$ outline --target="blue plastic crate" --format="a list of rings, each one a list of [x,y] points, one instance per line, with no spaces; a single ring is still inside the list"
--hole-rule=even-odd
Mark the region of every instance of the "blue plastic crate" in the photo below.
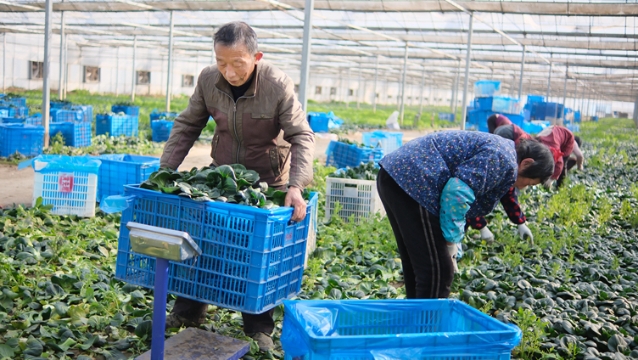
[[[61,132],[64,139],[65,145],[75,147],[85,147],[91,145],[92,138],[91,123],[83,122],[64,122],[62,123],[50,123],[49,131],[51,138]]]
[[[62,109],[50,109],[51,122],[79,122],[84,121],[84,113],[82,110]]]
[[[174,123],[173,121],[163,120],[155,120],[151,122],[152,134],[152,142],[164,142],[168,140],[171,131],[173,127]]]
[[[5,105],[0,105],[0,117],[7,118],[12,118],[16,116],[16,107]]]
[[[500,94],[500,87],[501,85],[500,81],[484,80],[480,80],[475,82],[474,87],[474,96],[478,98],[481,97],[488,97]]]
[[[132,106],[116,105],[112,105],[111,110],[112,112],[116,114],[121,112],[127,115],[139,117],[139,106]]]
[[[475,98],[475,110],[491,111],[492,107],[493,97],[489,96],[491,97],[479,97]]]
[[[517,115],[522,112],[522,104],[519,99],[501,96],[494,96],[492,99],[492,106],[491,111],[504,114],[512,114]]]
[[[338,168],[343,168],[347,166],[354,167],[358,166],[362,163],[367,163],[371,161],[378,163],[382,158],[384,154],[383,149],[377,148],[361,148],[356,145],[343,143],[336,141],[331,141],[326,151],[327,157],[326,166],[334,166]]]
[[[180,113],[172,112],[159,112],[155,110],[149,114],[151,123],[153,121],[159,120],[163,118],[168,119],[175,119],[179,114]]]
[[[309,124],[313,132],[329,132],[329,124],[330,118],[327,113],[313,112],[309,112],[307,116]]]
[[[126,136],[138,136],[138,116],[124,115],[98,114],[96,117],[96,135],[107,134],[114,137],[123,135]]]
[[[446,121],[454,122],[455,118],[455,114],[451,113],[443,112],[439,112],[438,115],[438,119],[441,120],[448,120]]]
[[[38,113],[31,116],[25,118],[24,121],[25,124],[37,126],[42,126],[42,118],[41,114]]]
[[[545,97],[540,95],[533,95],[529,94],[528,96],[527,94],[527,104],[540,103],[545,102]]]
[[[17,152],[25,156],[34,156],[38,155],[42,152],[44,141],[44,128],[40,126],[35,126],[20,124],[0,124],[0,157],[7,157]]]
[[[88,122],[90,122],[89,123],[93,121],[93,107],[89,105],[75,105],[71,107],[71,110],[77,111],[81,111],[82,113],[82,120],[80,121]]]
[[[12,105],[16,107],[21,107],[26,108],[27,106],[26,98],[24,97],[11,97],[9,98],[5,96],[1,98],[1,100]]]
[[[483,132],[488,132],[487,119],[491,116],[495,114],[495,113],[491,111],[477,110],[472,111],[468,112],[468,117],[467,124],[474,129]]]
[[[126,282],[150,288],[154,287],[155,258],[132,252],[129,241],[129,232],[125,224],[130,221],[187,232],[202,250],[202,255],[194,259],[182,262],[170,262],[169,271],[168,291],[173,294],[230,309],[255,314],[263,313],[299,292],[303,274],[303,266],[312,208],[317,206],[317,194],[313,194],[307,208],[306,217],[302,222],[291,223],[292,208],[284,207],[268,210],[242,205],[217,202],[199,202],[181,196],[165,194],[132,186],[125,186],[124,196],[131,196],[130,206],[122,213],[115,278]]]
[[[373,131],[375,132],[366,132],[362,134],[362,138],[364,145],[369,146],[375,148],[379,147],[383,150],[383,154],[389,154],[403,145],[403,133],[401,132]]]
[[[281,340],[286,359],[322,360],[327,359],[367,360],[380,359],[463,360],[510,360],[512,350],[522,339],[522,331],[514,325],[502,323],[458,300],[444,299],[394,300],[324,300],[284,301],[284,319]]]
[[[548,121],[541,121],[535,120],[537,121],[527,121],[523,122],[523,126],[521,126],[522,130],[529,134],[534,135],[539,133],[545,128],[550,126],[552,124]]]
[[[120,194],[124,193],[124,185],[133,184],[139,184],[148,179],[152,172],[157,171],[160,166],[160,160],[154,157],[124,154],[107,154],[98,156],[101,161],[100,171],[98,177],[98,183],[97,198],[98,202],[105,196]]]
[[[59,109],[70,108],[72,104],[70,101],[63,100],[65,101],[50,101],[50,108],[53,109]]]
[[[24,118],[16,117],[0,117],[0,123],[5,124],[21,124],[25,123],[25,119]]]
[[[580,125],[578,124],[572,124],[569,123],[565,124],[565,127],[573,133],[580,132]]]

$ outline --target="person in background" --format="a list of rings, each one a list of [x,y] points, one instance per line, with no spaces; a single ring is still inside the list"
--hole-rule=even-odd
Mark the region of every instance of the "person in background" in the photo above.
[[[177,118],[161,157],[161,166],[176,169],[181,164],[211,116],[216,123],[211,152],[212,166],[238,163],[258,172],[261,181],[267,182],[270,187],[286,190],[285,206],[294,206],[292,220],[299,221],[304,219],[307,206],[302,196],[302,191],[312,180],[313,175],[314,135],[294,91],[294,83],[285,73],[262,59],[264,54],[258,50],[257,37],[253,29],[244,22],[232,22],[221,26],[214,36],[214,47],[217,64],[204,69],[199,76],[197,84],[188,106]],[[186,326],[198,326],[205,321],[208,304],[184,298],[178,297],[166,322],[167,328]],[[269,350],[275,347],[270,336],[274,329],[273,310],[257,315],[242,313],[245,333],[256,341],[262,351]]]
[[[465,231],[466,217],[484,216],[493,210],[498,200],[502,198],[512,186],[522,188],[543,182],[551,175],[554,166],[552,155],[548,148],[535,141],[522,140],[517,144],[501,137],[485,133],[461,131],[447,131],[430,134],[413,140],[381,159],[377,183],[378,192],[394,233],[402,263],[407,298],[445,298],[449,296],[451,283],[456,269],[457,245],[461,242]]]
[[[528,134],[518,126],[512,123],[510,119],[503,115],[499,114],[494,114],[487,119],[488,129],[488,133],[494,134],[513,140],[517,142],[522,139],[531,139],[531,136]]]
[[[547,146],[552,153],[555,166],[554,171],[550,179],[556,181],[558,187],[563,184],[568,166],[562,165],[567,163],[567,159],[571,156],[575,157],[574,164],[578,165],[578,169],[582,171],[583,156],[578,146],[580,139],[572,134],[568,129],[560,126],[551,126],[545,129],[534,138],[522,130],[516,130],[517,126],[502,115],[492,115],[488,120],[488,128],[495,125],[494,133],[505,138],[515,141],[522,139],[533,139]],[[526,218],[518,201],[518,189],[511,188],[501,202],[511,222],[517,225],[517,231],[521,239],[527,238],[533,242],[533,234],[526,224]],[[481,239],[488,241],[494,241],[494,236],[487,226],[485,217],[480,216],[467,218],[467,224],[480,232]],[[569,154],[566,158],[565,153]],[[546,185],[550,186],[549,181]]]

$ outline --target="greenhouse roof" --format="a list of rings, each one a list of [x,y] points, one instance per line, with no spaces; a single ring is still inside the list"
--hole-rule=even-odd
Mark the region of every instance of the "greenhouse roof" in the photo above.
[[[506,90],[518,87],[523,49],[526,49],[524,75],[526,92],[546,94],[548,73],[552,62],[551,90],[554,96],[562,96],[566,73],[568,77],[568,96],[576,97],[584,91],[593,92],[606,99],[633,102],[638,95],[638,3],[625,1],[418,1],[328,1],[314,0],[311,69],[312,74],[360,70],[363,78],[373,78],[378,60],[380,77],[397,80],[401,75],[406,43],[408,47],[408,81],[419,84],[423,72],[427,72],[427,83],[447,87],[451,86],[458,72],[463,78],[471,11],[474,15],[470,80],[489,79],[501,80]],[[138,46],[167,48],[170,17],[170,9],[174,11],[174,48],[183,56],[193,52],[211,52],[212,36],[216,27],[230,20],[242,20],[254,27],[259,37],[261,50],[288,69],[300,68],[305,0],[221,1],[75,1],[53,2],[53,31],[60,33],[60,11],[64,11],[65,29],[70,41],[82,46],[131,46],[136,36]],[[0,1],[0,32],[44,33],[44,1]]]

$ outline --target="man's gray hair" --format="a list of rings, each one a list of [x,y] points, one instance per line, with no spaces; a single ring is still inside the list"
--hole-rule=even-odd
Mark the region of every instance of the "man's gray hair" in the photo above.
[[[226,47],[231,47],[235,45],[243,43],[251,55],[255,55],[258,51],[257,36],[255,32],[246,22],[236,21],[225,24],[217,30],[214,36],[214,45],[219,44]]]

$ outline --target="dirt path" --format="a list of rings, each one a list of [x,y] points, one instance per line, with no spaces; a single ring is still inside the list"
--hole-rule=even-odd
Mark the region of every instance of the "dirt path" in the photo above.
[[[16,204],[31,205],[33,196],[34,178],[34,171],[30,168],[17,171],[17,165],[0,164],[0,207],[6,208]],[[182,170],[189,170],[193,167],[201,167],[210,164],[211,160],[210,155],[210,144],[196,144],[191,150],[179,169]],[[333,134],[317,134],[315,142],[315,158],[325,162],[326,156],[326,152],[328,145],[331,140],[337,140],[337,136]],[[403,139],[404,143],[418,137],[426,134],[431,131],[426,130],[424,131],[403,131]],[[355,132],[342,136],[351,140],[361,142],[362,138],[362,132]]]

